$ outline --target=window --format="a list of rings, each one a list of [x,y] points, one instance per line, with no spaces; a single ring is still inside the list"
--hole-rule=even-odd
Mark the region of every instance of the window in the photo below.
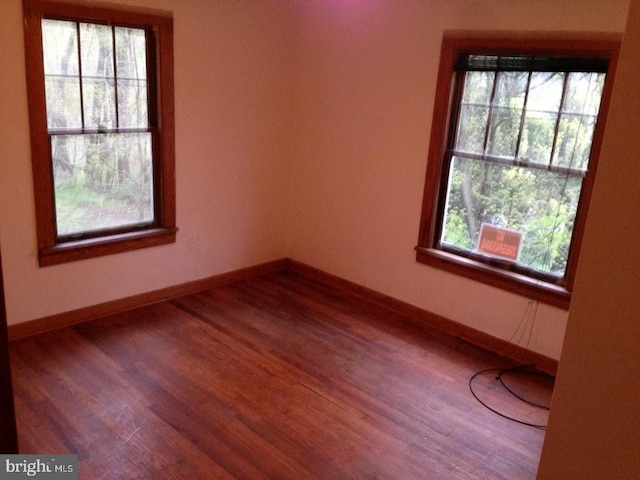
[[[603,132],[619,41],[610,37],[594,39],[562,38],[473,38],[468,35],[446,35],[443,44],[437,88],[419,242],[416,260],[558,306],[568,306]]]
[[[25,40],[32,155],[40,265],[48,265],[157,245],[175,242],[175,208],[172,19],[167,15],[58,2],[25,0]]]

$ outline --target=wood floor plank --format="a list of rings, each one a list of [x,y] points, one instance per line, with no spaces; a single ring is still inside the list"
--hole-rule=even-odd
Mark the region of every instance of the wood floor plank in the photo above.
[[[10,345],[20,442],[24,453],[78,453],[81,478],[226,479],[489,479],[522,480],[534,478],[545,431],[506,420],[481,406],[469,392],[469,378],[479,370],[504,365],[507,361],[382,308],[356,301],[327,284],[288,272],[277,272],[205,291],[87,323],[14,342]],[[487,378],[478,385],[481,393],[492,405],[531,420],[545,421],[545,413],[535,413],[498,389],[495,379]],[[551,397],[552,383],[509,376],[511,386],[544,401]]]

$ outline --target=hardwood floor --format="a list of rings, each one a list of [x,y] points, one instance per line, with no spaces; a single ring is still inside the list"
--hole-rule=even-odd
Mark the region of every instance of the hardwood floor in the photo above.
[[[23,453],[78,453],[81,479],[417,479],[534,479],[545,431],[509,421],[488,410],[473,398],[468,386],[471,375],[482,369],[509,365],[509,361],[370,305],[348,299],[331,287],[288,271],[251,279],[84,324],[12,342],[10,346],[20,447]],[[546,423],[546,413],[516,400],[500,388],[492,371],[474,380],[475,392],[494,408],[532,423]],[[509,375],[510,387],[548,404],[553,385],[545,377]]]

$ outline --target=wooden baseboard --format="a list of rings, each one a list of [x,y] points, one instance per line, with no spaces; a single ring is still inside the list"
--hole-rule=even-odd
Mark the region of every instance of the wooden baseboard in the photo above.
[[[8,335],[10,341],[70,326],[103,317],[120,313],[162,301],[235,282],[249,278],[283,270],[288,265],[289,261],[285,259],[273,261],[173,286],[100,304],[49,316],[9,326]]]
[[[558,361],[475,329],[427,311],[415,306],[315,268],[293,260],[288,260],[286,264],[287,270],[298,275],[329,285],[348,296],[372,303],[406,317],[411,321],[416,321],[489,351],[499,354],[516,362],[529,365],[534,365],[537,370],[556,376]]]
[[[440,331],[487,350],[500,354],[517,362],[534,365],[541,371],[555,375],[557,370],[558,361],[438,315],[432,313],[407,303],[294,260],[288,259],[281,259],[158,290],[54,315],[14,325],[8,327],[9,341],[15,340],[138,308],[147,305],[254,277],[285,270],[310,279],[327,284],[350,297],[369,302]]]

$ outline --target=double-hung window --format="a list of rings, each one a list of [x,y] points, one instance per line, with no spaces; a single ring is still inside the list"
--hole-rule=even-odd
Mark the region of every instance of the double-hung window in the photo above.
[[[417,259],[427,263],[560,306],[568,304],[602,136],[618,40],[548,39],[475,39],[468,36],[446,36],[443,44]]]
[[[39,255],[40,265],[46,265],[167,243],[175,241],[175,218],[172,23],[170,15],[124,11],[92,5],[34,0],[25,0],[25,36],[33,170],[35,191]]]

